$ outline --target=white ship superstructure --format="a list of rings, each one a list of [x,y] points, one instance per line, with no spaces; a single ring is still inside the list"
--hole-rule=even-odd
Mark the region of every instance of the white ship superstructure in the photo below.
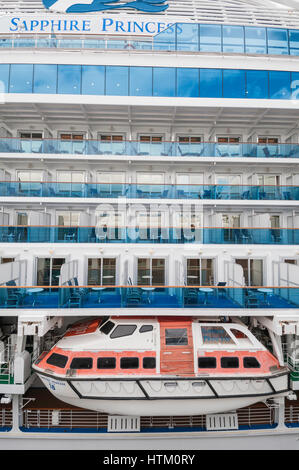
[[[204,448],[296,448],[299,422],[299,133],[299,1],[186,1],[102,2],[104,9],[95,12],[95,2],[14,1],[0,2],[0,259],[0,448],[74,448],[82,438],[89,449],[146,448]],[[284,380],[278,394],[270,379],[260,402],[223,412],[185,414],[128,416],[126,429],[118,408],[114,414],[67,405],[51,395],[31,366],[42,353],[49,352],[73,322],[110,317],[127,324],[129,319],[170,318],[218,325],[243,324],[274,357],[280,369],[289,368],[288,385]],[[84,373],[83,365],[64,371],[73,380]],[[62,384],[56,376],[49,381],[50,388]],[[136,362],[129,374],[142,373]],[[227,394],[233,381],[226,380]],[[151,349],[161,353],[154,342]]]

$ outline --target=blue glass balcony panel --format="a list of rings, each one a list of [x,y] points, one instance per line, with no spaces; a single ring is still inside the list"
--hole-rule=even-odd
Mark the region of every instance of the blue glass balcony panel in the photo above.
[[[299,287],[268,287],[264,286],[246,287],[190,286],[101,286],[73,286],[72,281],[68,281],[70,285],[58,287],[40,286],[20,287],[0,286],[0,309],[15,309],[84,308],[98,309],[117,308],[206,308],[243,308],[247,309],[254,308],[274,309],[281,308],[299,308]]]
[[[228,25],[177,23],[155,35],[152,39],[102,39],[74,37],[69,38],[39,37],[23,33],[21,37],[0,37],[0,48],[28,48],[33,49],[37,48],[86,49],[110,49],[127,51],[134,50],[141,50],[172,51],[176,50],[187,51],[239,53],[262,54],[299,55],[299,37],[298,30],[268,27]]]
[[[9,138],[0,137],[0,153],[18,153],[59,154],[102,155],[113,155],[118,156],[123,155],[132,156],[139,155],[158,156],[181,157],[249,157],[272,158],[299,158],[299,144],[265,144],[247,143],[225,144],[209,142],[192,143],[162,142],[110,141],[84,140],[27,139]],[[295,93],[299,95],[299,72],[297,81],[296,75],[295,83],[298,81],[298,91]]]
[[[289,54],[288,34],[288,30],[279,28],[267,28],[268,50],[268,54],[282,54],[286,55]]]
[[[62,197],[107,198],[116,198],[120,197],[135,198],[190,199],[219,199],[238,200],[242,199],[247,200],[299,200],[299,186],[279,186],[263,185],[259,186],[245,185],[237,185],[219,184],[215,185],[195,184],[182,185],[160,184],[97,183],[80,183],[58,182],[14,182],[10,181],[8,182],[0,182],[0,196],[33,197]]]
[[[200,24],[200,51],[205,52],[222,52],[222,30],[221,25],[206,25]],[[158,35],[154,39],[154,45],[156,40]]]
[[[244,53],[244,28],[241,26],[230,26],[222,25],[222,38],[223,36],[222,50],[223,52],[236,53]]]
[[[245,33],[245,52],[247,53],[262,54],[266,54],[267,52],[266,28],[260,27],[244,27]]]
[[[147,243],[151,244],[155,243],[180,244],[196,243],[207,244],[242,244],[293,245],[299,244],[299,229],[271,228],[232,228],[206,227],[202,228],[160,227],[145,228],[139,227],[113,227],[99,226],[95,227],[89,226],[79,227],[57,226],[0,226],[0,243],[113,243]]]
[[[199,51],[199,24],[176,24],[176,49],[184,51]]]

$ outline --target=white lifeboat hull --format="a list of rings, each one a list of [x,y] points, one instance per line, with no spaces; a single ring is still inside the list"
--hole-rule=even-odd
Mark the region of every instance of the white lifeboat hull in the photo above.
[[[93,379],[59,378],[37,373],[50,392],[60,400],[75,406],[110,414],[141,416],[160,416],[171,415],[176,416],[205,414],[225,412],[248,406],[271,397],[285,395],[288,391],[288,370],[265,377],[249,377],[243,378],[239,377],[223,378],[219,377],[207,378],[162,378],[103,379]]]

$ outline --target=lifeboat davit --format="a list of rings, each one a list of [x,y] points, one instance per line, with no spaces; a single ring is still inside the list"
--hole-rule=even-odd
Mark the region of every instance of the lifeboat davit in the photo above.
[[[79,407],[111,414],[144,416],[187,415],[216,413],[234,410],[277,395],[281,396],[286,395],[289,390],[288,369],[280,366],[278,361],[254,336],[245,326],[239,323],[203,322],[198,319],[186,318],[168,318],[106,317],[82,321],[71,326],[53,348],[48,352],[43,352],[33,366],[38,375],[52,394],[62,401]]]

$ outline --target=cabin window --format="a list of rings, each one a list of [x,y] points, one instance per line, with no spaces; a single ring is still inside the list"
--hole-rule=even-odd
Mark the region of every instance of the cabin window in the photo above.
[[[221,367],[224,368],[239,368],[239,358],[237,357],[222,357],[221,360]]]
[[[55,353],[53,353],[47,360],[46,362],[47,364],[55,366],[59,368],[63,368],[65,367],[68,360],[68,356],[63,355]]]
[[[153,330],[153,326],[151,325],[142,325],[140,329],[139,328],[139,333],[143,333],[148,332]]]
[[[235,344],[231,337],[229,335],[223,327],[219,326],[203,326],[201,327],[203,342],[203,344]]]
[[[147,357],[143,358],[143,368],[146,369],[155,369],[156,367],[156,361],[155,357]]]
[[[93,363],[93,362],[92,358],[86,357],[76,357],[78,358],[74,358],[71,363],[70,366],[71,369],[92,369]]]
[[[198,360],[198,368],[203,369],[209,369],[216,368],[216,357],[199,357]]]
[[[243,332],[239,330],[235,329],[231,329],[231,333],[238,339],[248,339],[248,336]]]
[[[133,334],[137,327],[136,325],[118,325],[111,334],[110,337],[111,338],[113,339],[131,335]]]
[[[105,334],[106,334],[107,336],[114,327],[115,325],[116,324],[110,321],[107,321],[104,325],[100,327],[100,331]]]
[[[116,367],[116,358],[114,357],[102,357],[97,359],[97,368],[100,369],[115,369]]]
[[[139,359],[135,357],[125,357],[120,359],[120,368],[123,369],[138,369],[139,367]]]
[[[244,368],[260,368],[261,366],[258,360],[254,357],[244,357],[243,362]]]
[[[188,339],[187,328],[175,328],[177,329],[171,328],[173,329],[165,329],[165,344],[168,345],[177,345],[181,346],[182,345],[188,345]]]

